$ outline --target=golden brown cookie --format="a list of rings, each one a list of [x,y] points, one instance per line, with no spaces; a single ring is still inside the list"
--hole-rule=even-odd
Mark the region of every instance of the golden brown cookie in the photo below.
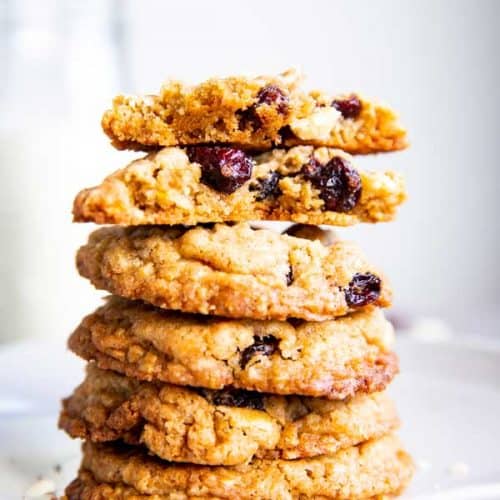
[[[112,108],[105,112],[102,121],[103,129],[117,148],[143,150],[154,147],[224,143],[231,146],[261,150],[282,144],[288,146],[309,144],[339,148],[352,153],[369,153],[402,149],[407,146],[406,133],[393,110],[387,106],[364,97],[356,93],[337,95],[332,95],[317,91],[307,92],[300,87],[301,76],[296,72],[291,70],[277,76],[250,78],[246,77],[214,78],[195,86],[188,86],[176,81],[167,81],[157,95],[135,96],[119,96],[114,99]]]
[[[406,487],[413,474],[413,464],[411,458],[404,450],[397,437],[389,435],[379,439],[339,451],[336,455],[290,461],[282,460],[255,460],[248,464],[231,467],[218,467],[172,464],[148,455],[137,448],[117,445],[97,445],[90,442],[85,443],[82,465],[77,479],[67,487],[66,493],[68,500],[169,499],[265,499],[270,500],[307,499],[366,499],[398,494]]]
[[[399,422],[394,405],[386,393],[361,394],[351,399],[340,401],[292,396],[285,397],[237,389],[215,391],[190,388],[161,383],[148,383],[125,377],[110,370],[101,370],[92,363],[87,366],[87,377],[69,398],[65,399],[58,425],[73,437],[99,442],[122,440],[131,444],[142,444],[152,453],[166,460],[211,465],[236,465],[249,462],[254,457],[291,459],[333,454],[339,450],[388,433],[396,428]]]
[[[267,220],[293,221],[312,224],[351,225],[360,222],[379,222],[393,220],[399,205],[407,198],[402,176],[394,172],[358,171],[349,155],[335,149],[298,146],[289,150],[279,149],[253,157],[240,150],[224,147],[166,148],[135,161],[106,178],[101,185],[81,191],[75,199],[73,211],[75,221],[108,224],[138,225],[143,224],[193,225],[208,222]]]
[[[138,379],[201,387],[217,390],[229,387],[286,395],[294,394],[342,400],[359,392],[375,392],[383,390],[399,370],[396,355],[390,351],[393,339],[393,329],[380,310],[374,308],[335,320],[320,322],[293,322],[237,320],[182,314],[158,309],[139,302],[132,302],[113,297],[102,307],[84,319],[68,341],[70,349],[86,360],[95,360],[99,367],[116,371]]]
[[[77,252],[77,266],[81,275],[89,279],[96,287],[130,299],[140,299],[163,308],[236,318],[269,319],[283,319],[294,317],[312,321],[320,321],[347,314],[371,305],[386,306],[390,304],[391,291],[382,275],[369,263],[356,245],[350,242],[338,241],[327,247],[320,242],[278,233],[268,229],[254,229],[244,222],[233,226],[222,224],[206,227],[183,228],[162,226],[106,227],[92,233],[87,244]]]

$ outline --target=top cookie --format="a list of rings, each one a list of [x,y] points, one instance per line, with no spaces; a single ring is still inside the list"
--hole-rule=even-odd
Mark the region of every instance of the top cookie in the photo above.
[[[102,121],[103,129],[118,149],[146,150],[153,147],[221,143],[247,149],[262,150],[278,145],[290,146],[307,144],[339,148],[352,153],[363,154],[404,149],[407,145],[405,129],[399,124],[397,116],[391,108],[356,94],[331,95],[318,91],[308,92],[301,88],[301,77],[296,71],[290,70],[276,76],[214,78],[195,86],[189,86],[177,81],[167,81],[157,95],[135,96],[119,96],[114,99],[112,108],[105,112]]]

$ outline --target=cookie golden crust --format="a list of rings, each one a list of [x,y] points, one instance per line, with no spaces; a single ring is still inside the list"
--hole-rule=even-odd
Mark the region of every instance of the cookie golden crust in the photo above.
[[[188,86],[176,81],[167,81],[157,95],[137,96],[119,96],[114,99],[111,109],[106,111],[102,119],[102,128],[118,149],[144,150],[165,146],[211,144],[220,143],[253,150],[264,150],[281,144],[287,146],[310,144],[338,148],[349,152],[362,154],[403,149],[407,146],[406,131],[399,123],[398,117],[391,108],[357,94],[329,95],[319,91],[308,92],[300,88],[301,77],[296,71],[288,71],[277,76],[250,78],[246,77],[214,78],[195,86]]]
[[[140,299],[162,308],[236,318],[271,319],[301,318],[310,321],[321,321],[362,309],[372,304],[383,307],[390,305],[391,292],[385,280],[367,261],[357,246],[350,242],[338,241],[327,247],[318,242],[291,236],[266,229],[254,229],[245,222],[233,226],[218,224],[210,228],[199,226],[190,229],[164,226],[104,227],[92,233],[87,244],[79,249],[77,256],[77,267],[82,276],[89,279],[96,287],[130,299]]]
[[[108,370],[101,370],[91,363],[88,367],[86,379],[69,398],[65,399],[58,425],[73,437],[100,442],[123,440],[131,444],[142,444],[152,453],[166,460],[211,465],[236,465],[249,462],[254,457],[292,459],[334,454],[340,449],[356,445],[367,440],[384,435],[395,429],[399,423],[394,405],[386,394],[359,395],[349,400],[340,401],[292,396],[286,397],[233,389],[219,391],[199,390],[167,384],[140,382]]]
[[[245,182],[230,193],[224,192],[218,184],[206,179],[207,167],[189,159],[189,152],[180,148],[166,148],[135,161],[106,178],[101,185],[81,191],[75,199],[73,211],[75,221],[108,224],[138,225],[143,224],[177,224],[194,225],[198,223],[259,220],[297,221],[302,223],[346,226],[361,222],[384,222],[394,219],[399,205],[407,198],[402,176],[394,172],[363,172],[355,168],[351,157],[340,150],[299,146],[288,150],[278,149],[251,158],[253,167]],[[327,177],[337,187],[333,190],[320,187]],[[203,148],[209,160],[214,151],[227,151],[222,148]],[[311,169],[311,162],[315,162],[315,177],[308,174]],[[219,153],[222,162],[225,157],[224,153]]]
[[[98,445],[88,442],[84,443],[82,466],[77,480],[67,488],[66,495],[70,500],[107,499],[137,498],[178,499],[216,498],[221,499],[301,499],[305,498],[326,499],[366,499],[398,494],[407,486],[413,473],[413,462],[394,435],[387,436],[339,451],[336,455],[290,461],[282,460],[255,460],[248,464],[232,467],[218,467],[170,464],[150,456],[136,448],[114,445]]]
[[[380,310],[375,308],[335,320],[313,323],[294,323],[274,321],[231,320],[213,317],[188,315],[165,311],[137,302],[132,302],[113,297],[104,306],[85,318],[69,339],[70,350],[87,360],[95,360],[99,367],[116,371],[137,379],[200,387],[217,390],[229,387],[285,395],[295,394],[333,399],[343,399],[359,392],[375,392],[383,390],[398,372],[398,359],[390,350],[393,339],[393,329]]]

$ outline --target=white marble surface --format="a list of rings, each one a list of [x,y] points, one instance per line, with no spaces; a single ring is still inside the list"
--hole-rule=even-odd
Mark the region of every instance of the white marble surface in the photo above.
[[[500,414],[500,346],[464,342],[445,335],[419,336],[414,333],[399,338],[398,349],[401,356],[402,373],[389,389],[397,400],[403,422],[401,434],[418,464],[417,474],[405,498],[434,499],[500,499],[500,432],[498,423]],[[48,480],[35,485],[31,492],[53,485],[59,491],[74,475],[78,464],[79,446],[55,428],[60,397],[69,393],[82,377],[82,363],[64,350],[63,344],[26,343],[4,347],[0,351],[0,499],[5,500],[22,498],[39,477]]]

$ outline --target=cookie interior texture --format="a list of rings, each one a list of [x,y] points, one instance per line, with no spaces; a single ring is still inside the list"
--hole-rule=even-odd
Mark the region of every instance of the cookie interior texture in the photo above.
[[[148,224],[193,224],[212,222],[263,220],[293,221],[312,224],[350,225],[360,222],[380,222],[392,220],[407,195],[402,175],[392,171],[381,172],[357,170],[352,157],[338,149],[298,146],[288,150],[278,149],[256,156],[232,149],[219,147],[193,148],[198,153],[193,156],[190,151],[174,147],[162,149],[132,163],[107,177],[99,186],[81,191],[74,201],[74,221],[133,225]],[[242,164],[249,170],[248,175],[241,180]],[[232,178],[235,183],[229,193],[224,189]]]
[[[388,106],[355,93],[339,95],[333,95],[318,91],[307,92],[301,88],[301,75],[292,70],[279,75],[250,78],[246,77],[214,78],[195,86],[189,86],[177,81],[166,81],[157,95],[139,96],[116,96],[111,108],[104,113],[102,123],[104,131],[111,139],[114,146],[120,149],[148,150],[152,147],[220,143],[252,150],[264,150],[280,144],[287,146],[310,144],[321,146],[337,147],[349,152],[362,154],[402,149],[407,146],[406,131],[400,124],[397,114]]]

